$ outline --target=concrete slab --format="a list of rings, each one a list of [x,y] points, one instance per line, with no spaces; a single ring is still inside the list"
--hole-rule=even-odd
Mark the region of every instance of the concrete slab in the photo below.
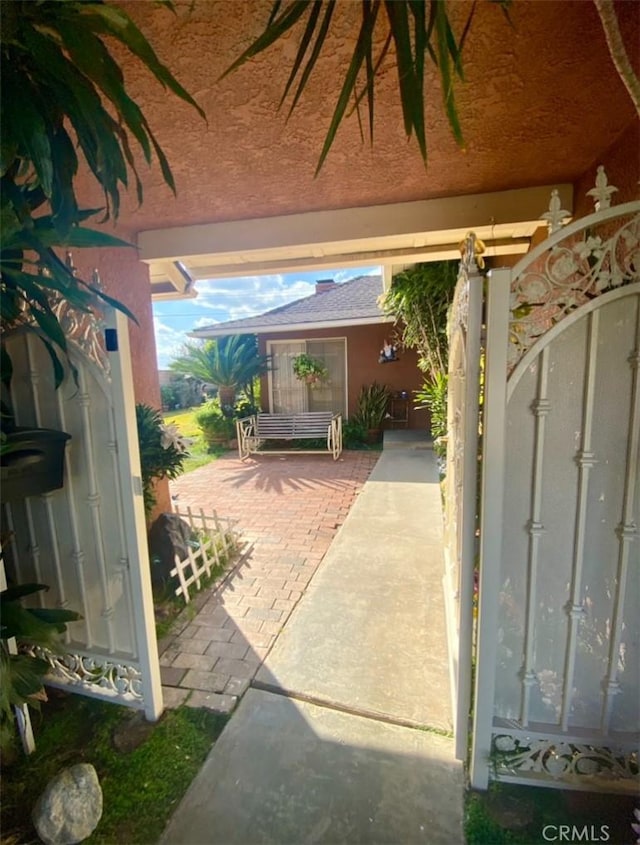
[[[266,843],[281,845],[364,843],[449,845],[463,841],[462,828],[463,776],[461,766],[453,761],[452,740],[423,731],[386,724],[255,690],[249,690],[178,808],[161,839],[161,845],[256,845]]]
[[[386,450],[390,448],[411,448],[415,449],[432,448],[432,439],[429,433],[423,430],[412,430],[396,429],[394,430],[385,430],[383,433],[383,448]]]
[[[450,730],[452,725],[442,579],[443,571],[441,499],[435,458],[431,450],[393,450],[382,455],[308,589],[255,678],[263,688],[289,691],[311,700],[331,703],[352,711],[370,713],[405,724],[417,724]]]

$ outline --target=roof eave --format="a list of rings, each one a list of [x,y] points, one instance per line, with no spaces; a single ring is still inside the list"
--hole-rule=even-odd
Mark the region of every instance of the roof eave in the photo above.
[[[285,332],[343,328],[354,326],[372,325],[390,323],[394,323],[394,317],[381,316],[356,318],[352,319],[289,323],[276,325],[259,324],[252,327],[225,327],[223,323],[219,326],[204,327],[188,333],[189,338],[204,339],[242,334],[254,334],[259,335],[280,333]]]

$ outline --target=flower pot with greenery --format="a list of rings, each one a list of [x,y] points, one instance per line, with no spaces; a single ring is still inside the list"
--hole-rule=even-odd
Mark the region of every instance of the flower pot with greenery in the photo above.
[[[367,442],[372,443],[380,442],[381,432],[387,412],[388,403],[391,397],[391,391],[387,386],[374,382],[369,385],[363,385],[358,396],[357,410],[351,421],[361,425],[367,432]]]
[[[235,420],[224,414],[217,400],[206,403],[196,414],[195,418],[198,425],[202,431],[205,440],[210,448],[217,445],[228,445],[235,432]]]
[[[306,383],[313,387],[327,379],[328,373],[328,369],[322,361],[305,353],[301,353],[293,359],[293,371],[297,379]]]

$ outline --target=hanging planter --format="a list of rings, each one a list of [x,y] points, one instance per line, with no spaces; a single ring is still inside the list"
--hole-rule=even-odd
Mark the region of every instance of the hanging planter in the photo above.
[[[62,431],[22,427],[17,427],[6,434],[0,457],[0,497],[3,502],[18,500],[56,490],[63,486],[64,461],[65,445],[72,435]]]
[[[328,373],[328,369],[322,361],[311,356],[305,353],[301,353],[293,359],[293,371],[297,379],[304,382],[312,387],[314,387],[326,380]]]

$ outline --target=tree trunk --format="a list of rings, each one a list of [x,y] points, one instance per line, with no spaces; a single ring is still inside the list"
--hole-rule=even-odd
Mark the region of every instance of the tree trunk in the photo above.
[[[236,392],[234,387],[224,386],[219,386],[218,393],[221,408],[229,407],[233,407],[235,403],[235,394]]]

